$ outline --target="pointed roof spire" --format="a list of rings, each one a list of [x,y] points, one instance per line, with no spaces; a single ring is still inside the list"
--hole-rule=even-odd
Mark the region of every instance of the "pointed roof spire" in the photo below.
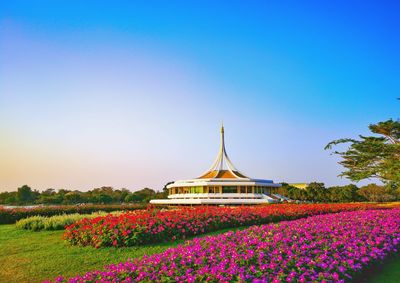
[[[221,139],[219,152],[215,161],[208,171],[207,171],[198,178],[240,178],[238,179],[245,178],[249,178],[244,175],[238,171],[229,158],[225,148],[224,131],[224,127],[222,122],[220,131],[221,135]],[[225,168],[224,164],[226,166],[226,170]]]

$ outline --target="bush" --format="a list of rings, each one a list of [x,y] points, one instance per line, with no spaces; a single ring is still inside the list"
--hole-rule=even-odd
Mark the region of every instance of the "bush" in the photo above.
[[[42,230],[44,226],[43,225],[43,221],[45,217],[39,216],[34,216],[23,219],[22,219],[16,222],[16,227],[20,229],[24,229],[36,231],[38,230]]]
[[[31,230],[35,231],[48,230],[63,230],[68,225],[70,225],[75,222],[86,218],[88,219],[107,215],[108,213],[100,211],[90,214],[79,214],[77,213],[73,214],[69,214],[57,215],[49,217],[41,216],[35,216],[22,219],[16,222],[16,227],[20,229]]]
[[[10,209],[0,208],[0,224],[12,224],[21,219],[33,216],[48,216],[46,217],[57,215],[78,213],[79,214],[89,214],[98,211],[102,211],[107,212],[127,210],[127,211],[141,209],[145,208],[148,205],[144,204],[135,204],[133,205],[97,205],[57,206],[40,207],[30,208],[18,208]]]

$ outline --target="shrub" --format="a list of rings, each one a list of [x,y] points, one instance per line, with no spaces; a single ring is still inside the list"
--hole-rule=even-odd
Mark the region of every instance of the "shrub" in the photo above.
[[[45,217],[41,216],[34,216],[23,219],[22,219],[16,222],[16,228],[30,230],[36,231],[41,230],[45,227],[44,226],[43,222]]]
[[[79,213],[71,214],[65,214],[52,216],[48,217],[44,216],[35,216],[22,219],[16,222],[16,227],[20,229],[31,230],[35,231],[46,230],[64,230],[66,226],[71,224],[79,220],[86,218],[88,219],[106,215],[109,213],[99,211],[91,214],[77,214]]]

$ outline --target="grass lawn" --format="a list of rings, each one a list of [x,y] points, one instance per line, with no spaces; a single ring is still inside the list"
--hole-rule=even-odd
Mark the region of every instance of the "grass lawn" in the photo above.
[[[119,248],[107,248],[95,249],[91,247],[78,247],[70,246],[61,239],[63,231],[49,231],[35,232],[15,229],[15,225],[0,225],[0,282],[40,282],[46,279],[52,279],[59,275],[69,277],[92,270],[101,268],[105,265],[112,263],[117,263],[132,258],[140,257],[145,254],[153,254],[174,246],[184,241],[177,241],[173,243],[168,243],[149,245],[141,247]],[[365,282],[380,283],[396,283],[400,282],[400,256],[386,263],[378,274],[369,277]],[[224,232],[231,229],[227,229],[215,232],[209,234],[215,234]]]
[[[36,232],[16,229],[14,224],[10,225],[0,225],[0,282],[41,282],[46,279],[53,279],[59,275],[70,277],[96,269],[100,269],[105,265],[125,261],[129,258],[134,258],[155,253],[161,252],[168,248],[183,242],[184,240],[167,243],[148,245],[140,247],[118,248],[106,248],[96,249],[92,247],[81,247],[71,246],[62,240],[63,231],[46,231]],[[227,229],[207,234],[207,235],[221,233],[230,230],[236,230],[241,228]]]
[[[40,282],[46,279],[52,279],[59,275],[63,275],[69,277],[88,271],[101,268],[106,264],[115,263],[147,254],[158,253],[179,243],[167,243],[155,245],[150,245],[142,247],[118,248],[109,248],[95,249],[91,247],[74,247],[67,244],[61,238],[64,231],[49,231],[35,232],[15,229],[15,225],[0,225],[0,282]]]
[[[367,281],[365,282],[376,283],[391,283],[400,282],[400,255],[393,259],[392,259],[383,265],[381,270],[377,271],[379,272],[373,276]]]

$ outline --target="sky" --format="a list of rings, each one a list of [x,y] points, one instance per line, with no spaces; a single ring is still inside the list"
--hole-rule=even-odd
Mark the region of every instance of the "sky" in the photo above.
[[[368,134],[368,124],[399,117],[400,103],[396,98],[400,96],[400,4],[396,1],[42,1],[0,1],[0,191],[12,191],[27,183],[34,189],[60,188],[85,190],[102,186],[135,190],[147,187],[159,190],[169,181],[198,177],[211,165],[218,151],[220,124],[224,121],[227,152],[237,168],[251,177],[269,179],[279,182],[305,182],[318,181],[330,186],[348,184],[349,180],[338,177],[342,169],[337,163],[338,159],[323,148],[332,139]]]

